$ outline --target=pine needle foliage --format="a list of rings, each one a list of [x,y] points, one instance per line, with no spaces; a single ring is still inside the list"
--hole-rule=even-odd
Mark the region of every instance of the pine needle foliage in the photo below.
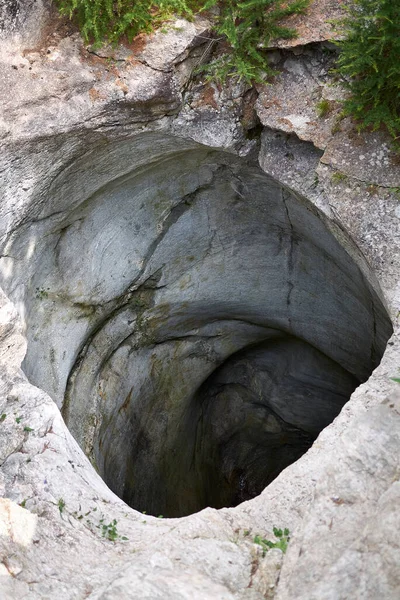
[[[347,14],[340,26],[345,28],[346,39],[337,43],[341,50],[336,71],[343,77],[345,86],[350,90],[350,97],[344,102],[344,113],[356,119],[360,130],[366,128],[377,130],[384,125],[396,142],[396,148],[399,148],[400,127],[400,0],[353,0],[346,8]]]
[[[156,25],[175,14],[189,18],[193,16],[193,10],[199,12],[218,7],[219,13],[215,27],[217,38],[227,42],[228,50],[214,60],[206,67],[207,77],[221,82],[232,76],[248,82],[261,81],[275,72],[267,65],[264,52],[270,41],[277,38],[291,38],[296,36],[296,31],[280,24],[285,17],[303,12],[309,4],[311,0],[208,0],[204,3],[200,0],[55,0],[61,13],[76,21],[84,38],[98,46],[105,42],[116,44],[124,34],[130,39],[141,32],[149,32]]]
[[[126,35],[130,41],[140,32],[150,32],[154,26],[167,19],[173,14],[178,14],[190,18],[194,14],[185,0],[55,0],[61,14],[66,15],[77,23],[86,42],[92,41],[96,47],[106,42],[113,44],[119,41],[122,36]]]
[[[207,66],[208,78],[223,82],[228,77],[234,77],[247,82],[262,82],[267,75],[274,75],[275,71],[268,65],[264,51],[272,40],[279,39],[288,39],[296,37],[296,30],[281,25],[282,19],[290,15],[304,13],[311,0],[208,0],[204,6],[203,11],[218,5],[220,12],[215,29],[218,36],[227,41],[229,46],[229,51],[218,57]]]

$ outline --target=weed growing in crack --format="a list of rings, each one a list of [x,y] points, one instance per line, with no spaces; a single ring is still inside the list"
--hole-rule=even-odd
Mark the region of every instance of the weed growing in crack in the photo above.
[[[319,181],[319,177],[317,173],[315,173],[313,180],[313,182],[310,187],[314,190],[315,189],[317,188],[320,182]]]
[[[97,507],[93,507],[85,513],[74,511],[71,515],[79,521],[85,520],[84,524],[92,533],[96,533],[97,528],[101,531],[101,535],[106,539],[113,542],[120,541],[129,541],[128,537],[119,534],[117,528],[117,520],[115,519],[107,523],[104,517],[100,518],[97,524],[87,518],[90,514],[94,518],[94,514],[97,510]],[[60,515],[65,508],[64,500],[61,498],[59,502]],[[62,506],[62,510],[60,507],[60,501]]]
[[[117,519],[112,520],[109,524],[105,524],[103,518],[98,526],[101,530],[102,536],[109,540],[114,542],[120,540],[126,541],[129,539],[125,536],[119,536],[117,529]]]
[[[331,180],[334,185],[338,184],[347,180],[347,175],[339,171],[336,172],[331,175]]]
[[[269,549],[276,548],[280,549],[284,553],[286,553],[287,547],[290,540],[290,532],[288,528],[280,529],[273,526],[273,532],[276,538],[274,542],[261,537],[260,535],[256,535],[253,540],[254,543],[259,545],[262,549],[263,555],[264,557]]]
[[[117,520],[114,519],[111,523],[107,524],[103,524],[104,519],[101,519],[100,522],[101,524],[102,536],[105,537],[111,541],[115,541],[118,537],[117,528]]]
[[[46,288],[40,287],[36,287],[35,295],[37,299],[43,300],[48,298],[48,293],[50,289],[51,288],[44,289]]]
[[[332,102],[327,99],[321,99],[316,105],[316,110],[319,118],[323,118],[329,114],[331,112],[332,108]]]

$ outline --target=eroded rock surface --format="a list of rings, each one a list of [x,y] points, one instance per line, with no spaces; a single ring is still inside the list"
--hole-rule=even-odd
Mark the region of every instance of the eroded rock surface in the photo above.
[[[339,37],[339,33],[334,25],[335,21],[339,20],[344,17],[345,12],[343,8],[345,4],[344,0],[311,0],[310,4],[304,13],[299,15],[292,15],[284,19],[284,25],[297,30],[297,37],[287,40],[274,40],[273,45],[276,47],[284,48],[302,46],[312,43],[335,39]]]
[[[0,0],[0,42],[4,39],[9,46],[14,44],[17,46],[22,44],[33,45],[38,43],[42,35],[51,12],[51,3],[47,0]]]
[[[58,176],[35,218],[20,213],[21,222],[7,238],[3,284],[24,312],[28,349],[23,368],[31,382],[48,392],[60,407],[71,432],[113,490],[132,506],[156,515],[181,516],[211,505],[219,508],[255,496],[287,465],[303,454],[318,433],[336,416],[357,384],[365,380],[378,363],[392,328],[376,291],[340,244],[351,245],[343,233],[339,244],[316,209],[272,180],[252,163],[164,133],[141,133],[127,140],[93,145]],[[248,393],[239,394],[237,407],[225,408],[240,420],[240,399],[247,405],[252,425],[231,425],[219,442],[211,431],[225,423],[222,409],[206,421],[204,402],[197,397],[199,386],[233,355],[263,342],[276,361],[272,370],[283,379],[290,376],[286,365],[297,357],[300,381],[309,382],[295,397],[283,386],[275,405],[264,381],[265,397],[250,386],[255,398],[249,403]],[[235,441],[224,451],[219,446],[236,436],[255,439],[253,451],[243,440],[243,452]],[[316,414],[320,395],[327,402],[320,419],[307,426],[307,411]],[[267,410],[277,411],[276,427],[262,433]],[[263,455],[270,447],[277,456],[269,463]],[[278,408],[287,401],[294,406],[292,413]],[[259,454],[259,468],[250,456]],[[259,415],[264,402],[266,413]]]

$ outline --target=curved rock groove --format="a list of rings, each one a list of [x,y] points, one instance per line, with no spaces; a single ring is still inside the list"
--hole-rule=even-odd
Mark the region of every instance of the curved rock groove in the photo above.
[[[24,281],[26,290],[19,301],[24,304],[29,345],[24,368],[31,381],[48,391],[62,408],[67,425],[111,489],[133,507],[151,514],[173,517],[192,513],[208,506],[231,506],[257,495],[279,472],[302,455],[324,427],[333,420],[358,384],[366,379],[379,362],[392,329],[387,313],[373,284],[341,244],[352,245],[343,232],[339,243],[315,207],[269,178],[251,161],[161,134],[147,134],[130,141],[94,147],[54,178],[45,210],[21,226],[11,246],[13,257],[31,247],[29,276],[14,267],[13,282]]]

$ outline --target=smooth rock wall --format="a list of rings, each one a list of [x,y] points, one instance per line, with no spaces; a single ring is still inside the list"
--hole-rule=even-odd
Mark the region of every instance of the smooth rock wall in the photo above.
[[[232,465],[224,476],[229,489],[211,502],[209,495],[219,477],[200,473],[199,458],[195,459],[199,416],[192,405],[199,387],[230,355],[267,339],[273,354],[275,341],[285,335],[301,340],[322,354],[323,366],[307,367],[313,397],[327,394],[319,380],[337,380],[325,414],[311,430],[283,411],[283,427],[298,426],[313,436],[299,436],[299,449],[283,442],[281,468],[302,455],[319,431],[334,418],[358,382],[366,379],[381,357],[392,326],[373,287],[324,223],[324,218],[312,205],[265,175],[251,160],[241,159],[168,134],[150,133],[108,143],[90,145],[51,182],[32,216],[26,214],[5,243],[7,257],[1,283],[18,303],[25,318],[28,349],[23,368],[29,379],[55,398],[71,431],[113,490],[131,505],[151,513],[173,516],[194,512],[208,505],[222,506],[257,495],[280,470],[274,462],[250,476],[240,455],[250,452],[236,448],[227,459]],[[280,402],[298,406],[304,422],[316,409],[306,390],[295,399],[282,390]],[[276,370],[283,368],[285,358],[278,343]]]

